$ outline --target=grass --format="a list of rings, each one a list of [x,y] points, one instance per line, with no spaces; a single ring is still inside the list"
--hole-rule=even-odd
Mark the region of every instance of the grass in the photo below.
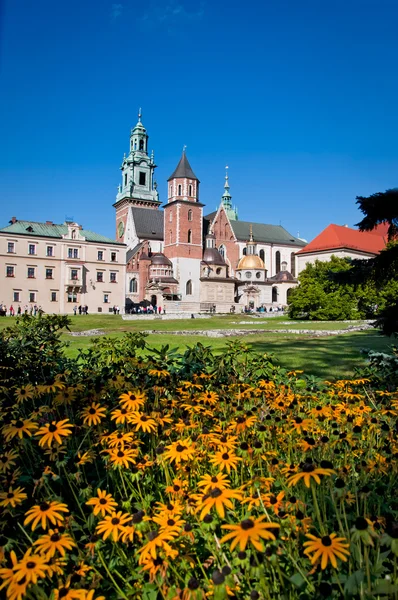
[[[166,334],[148,334],[148,344],[156,348],[166,344],[181,351],[198,342],[211,347],[221,355],[230,340],[239,339],[250,345],[258,353],[273,353],[277,358],[281,366],[291,369],[303,369],[306,373],[330,379],[343,378],[351,376],[355,368],[365,365],[365,358],[360,349],[370,349],[389,352],[393,340],[382,336],[376,331],[352,332],[330,337],[318,337],[307,335],[265,332],[229,338],[213,338],[197,335],[166,335],[170,331],[178,331],[220,329],[296,329],[311,329],[315,332],[320,329],[338,330],[347,328],[350,324],[338,322],[290,322],[286,316],[280,316],[267,319],[258,319],[244,315],[215,316],[208,319],[151,320],[145,318],[124,322],[120,316],[106,315],[71,316],[71,331],[83,331],[91,329],[99,329],[112,337],[120,337],[126,332],[156,330]],[[66,333],[62,337],[67,344],[66,353],[72,357],[77,355],[79,348],[84,349],[90,348],[92,337],[73,337]],[[14,322],[9,318],[0,319],[0,329]]]

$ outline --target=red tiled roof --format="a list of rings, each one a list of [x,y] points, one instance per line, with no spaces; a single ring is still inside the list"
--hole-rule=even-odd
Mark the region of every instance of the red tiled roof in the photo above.
[[[384,226],[380,226],[372,232],[363,232],[343,226],[331,224],[306,246],[295,254],[305,254],[320,251],[343,249],[347,249],[354,250],[376,255],[385,247],[387,241],[387,237]]]

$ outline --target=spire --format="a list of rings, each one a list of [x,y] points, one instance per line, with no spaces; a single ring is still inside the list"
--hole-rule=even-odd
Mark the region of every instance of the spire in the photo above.
[[[252,224],[250,224],[249,229],[249,241],[251,242],[255,241],[253,239],[253,229]]]
[[[138,122],[141,123],[142,111],[141,107],[139,108],[138,117]]]
[[[168,181],[177,178],[182,178],[193,179],[199,181],[194,173],[186,156],[185,151],[186,146],[184,146],[181,158],[175,170],[172,174],[168,179]]]
[[[253,234],[253,227],[251,223],[249,226],[249,239],[246,244],[247,251],[247,255],[255,255],[257,254],[256,249],[256,242],[254,241]]]
[[[238,215],[236,207],[232,207],[232,197],[230,193],[229,178],[228,171],[229,167],[227,165],[225,168],[226,172],[225,173],[224,192],[221,198],[221,202],[230,220],[238,220]]]

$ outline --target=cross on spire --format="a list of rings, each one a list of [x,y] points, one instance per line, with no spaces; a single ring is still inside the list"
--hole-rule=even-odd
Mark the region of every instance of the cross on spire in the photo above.
[[[138,113],[138,122],[141,122],[142,112],[142,110],[140,106]]]

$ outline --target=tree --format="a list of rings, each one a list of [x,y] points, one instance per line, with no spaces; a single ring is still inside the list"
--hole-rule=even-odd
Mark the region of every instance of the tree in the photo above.
[[[369,262],[365,274],[367,280],[373,280],[384,301],[384,305],[378,317],[376,325],[381,328],[386,335],[396,335],[398,331],[398,187],[374,194],[368,197],[358,196],[356,199],[360,209],[365,216],[357,225],[361,231],[371,231],[381,224],[388,224],[388,242],[386,248],[376,257]]]
[[[349,281],[348,273],[352,270],[353,266],[349,259],[332,256],[330,261],[317,261],[313,264],[309,263],[299,276],[300,285],[292,291],[289,300],[289,317],[294,318],[305,318],[311,320],[345,320],[373,316],[377,299],[376,289],[371,282],[367,282],[363,285],[357,286]],[[342,283],[343,276],[347,281]]]

